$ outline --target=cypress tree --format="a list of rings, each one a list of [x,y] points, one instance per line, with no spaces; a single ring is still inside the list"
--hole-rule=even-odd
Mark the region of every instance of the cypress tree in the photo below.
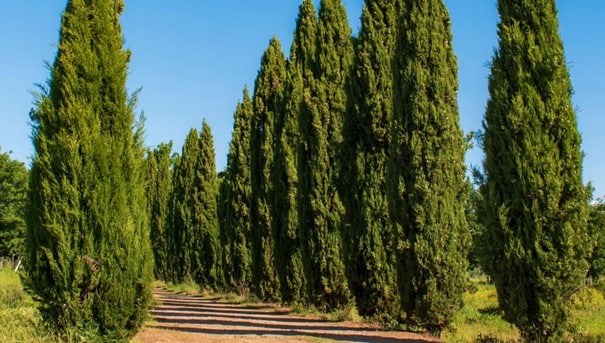
[[[31,115],[35,152],[30,183],[30,204],[27,217],[27,284],[41,303],[41,310],[46,322],[53,326],[69,340],[94,331],[113,339],[126,339],[140,327],[151,305],[150,283],[153,276],[153,261],[147,219],[144,179],[144,149],[142,143],[142,124],[135,125],[134,111],[135,97],[128,98],[126,87],[127,68],[130,52],[124,50],[119,18],[124,6],[122,1],[104,0],[89,2],[70,0],[62,17],[59,46],[47,89],[42,89]]]
[[[197,169],[197,161],[200,154],[199,133],[193,127],[189,132],[183,145],[182,152],[174,171],[173,180],[174,203],[173,222],[173,233],[174,239],[173,248],[175,253],[174,258],[175,282],[195,281],[199,283],[202,259],[200,246],[201,230],[196,211],[200,208],[199,189],[199,183]]]
[[[221,254],[219,242],[219,228],[217,208],[217,182],[216,162],[213,138],[210,127],[204,119],[200,136],[200,153],[198,157],[196,171],[199,179],[197,185],[197,195],[200,200],[200,206],[196,211],[196,216],[198,216],[201,236],[199,238],[202,245],[197,248],[201,250],[201,266],[202,268],[199,279],[200,284],[215,289],[217,289],[223,286],[223,276],[221,262]]]
[[[589,192],[582,182],[582,154],[580,148],[581,140],[571,99],[572,87],[565,60],[563,44],[558,31],[557,11],[554,0],[500,0],[497,5],[501,20],[498,26],[499,46],[492,60],[488,100],[484,123],[484,138],[486,182],[483,187],[484,206],[481,219],[485,226],[489,254],[483,254],[484,269],[494,280],[504,317],[519,328],[526,339],[533,342],[558,341],[566,326],[569,298],[582,286],[588,267],[587,258],[591,251],[587,231]]]
[[[306,150],[304,160],[306,164],[301,166],[301,192],[307,196],[301,206],[302,221],[304,236],[310,300],[320,308],[329,311],[333,309],[344,308],[351,304],[351,297],[345,273],[341,235],[343,208],[338,192],[337,181],[339,166],[338,159],[342,143],[342,126],[346,105],[346,86],[353,58],[353,49],[351,33],[344,7],[339,0],[326,0],[321,2],[317,33],[316,62],[317,68],[315,77],[311,80],[310,91],[304,94],[304,108],[301,114],[302,143]]]
[[[243,100],[238,104],[234,116],[234,128],[227,160],[227,166],[225,178],[223,182],[221,196],[222,196],[221,233],[223,237],[224,259],[223,265],[227,286],[234,288],[242,295],[247,295],[251,287],[252,279],[252,256],[251,217],[250,204],[251,200],[250,177],[250,127],[253,110],[252,102],[247,87],[243,93]]]
[[[363,9],[361,21],[362,25],[356,47],[356,54],[350,92],[348,115],[345,120],[344,137],[343,167],[342,177],[346,186],[343,193],[343,202],[346,208],[346,219],[348,227],[345,231],[347,251],[347,266],[350,283],[360,314],[367,316],[394,316],[399,302],[396,280],[396,267],[393,260],[392,247],[393,238],[386,194],[386,169],[389,146],[389,123],[392,117],[393,70],[392,66],[395,50],[399,0],[367,0]]]
[[[399,284],[402,308],[409,322],[437,332],[451,322],[455,313],[462,305],[462,297],[466,282],[467,256],[470,239],[465,217],[466,195],[464,156],[466,147],[459,121],[457,102],[457,64],[453,49],[449,14],[441,0],[410,0],[402,3],[401,17],[396,50],[393,119],[390,130],[389,191],[390,195],[391,217],[396,227],[398,239],[397,246],[400,258]]]
[[[181,157],[175,171],[174,182],[175,211],[173,224],[174,228],[175,244],[178,255],[176,256],[177,282],[194,281],[203,287],[214,289],[221,285],[218,223],[216,197],[217,191],[217,184],[213,140],[209,126],[204,120],[201,133],[192,128],[185,141]]]
[[[275,247],[276,240],[273,223],[275,213],[274,208],[274,188],[272,177],[272,169],[274,158],[275,119],[283,110],[283,89],[286,78],[286,60],[281,48],[281,44],[275,36],[271,41],[262,58],[260,70],[256,80],[253,101],[254,114],[252,118],[250,143],[251,155],[252,227],[254,240],[253,253],[253,272],[255,291],[261,300],[280,300],[280,282],[276,264]]]
[[[287,63],[287,82],[285,86],[285,92],[288,96],[285,102],[285,109],[282,116],[278,117],[276,125],[277,136],[275,164],[274,168],[276,193],[275,202],[278,214],[275,227],[278,233],[277,249],[279,258],[278,265],[280,271],[283,299],[287,302],[303,302],[307,300],[307,289],[303,258],[303,244],[301,237],[299,218],[299,200],[302,196],[299,192],[299,181],[298,172],[301,159],[301,141],[299,125],[301,106],[305,88],[309,86],[309,81],[303,77],[304,73],[312,73],[312,63],[316,41],[317,19],[315,10],[312,0],[304,0],[300,6],[293,40],[290,52],[290,58]]]
[[[171,280],[171,267],[169,257],[169,249],[170,201],[172,193],[172,160],[171,156],[172,150],[172,142],[159,144],[155,149],[148,151],[147,164],[148,168],[147,177],[147,190],[150,231],[155,263],[155,278],[162,280]]]

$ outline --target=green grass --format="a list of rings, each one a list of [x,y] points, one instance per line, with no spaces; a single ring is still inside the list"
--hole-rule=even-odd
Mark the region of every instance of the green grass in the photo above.
[[[498,306],[497,294],[494,286],[487,283],[485,278],[476,278],[472,280],[474,286],[472,290],[464,293],[464,307],[456,315],[453,322],[448,329],[444,332],[443,337],[446,342],[474,342],[481,337],[486,340],[490,337],[493,341],[506,342],[513,342],[517,341],[520,335],[517,329],[512,325],[502,319]]]
[[[486,277],[473,277],[472,282],[472,290],[466,291],[464,297],[465,305],[455,317],[453,322],[448,329],[444,331],[442,338],[449,343],[477,342],[504,343],[515,343],[520,342],[520,333],[515,327],[502,319],[498,304],[495,286],[486,282]],[[593,286],[586,288],[575,295],[570,316],[570,332],[564,336],[564,342],[605,342],[605,279]]]
[[[9,268],[4,267],[0,272],[0,342],[53,342],[54,340],[50,334],[44,328],[40,316],[32,299],[23,289],[19,275]]]

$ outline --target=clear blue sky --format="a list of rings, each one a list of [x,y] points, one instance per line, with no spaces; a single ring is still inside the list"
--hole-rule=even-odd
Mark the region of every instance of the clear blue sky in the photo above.
[[[300,0],[278,0],[164,1],[126,0],[126,10],[122,17],[125,46],[133,51],[130,67],[129,90],[143,87],[137,109],[146,115],[147,145],[154,146],[161,142],[174,140],[175,150],[179,151],[190,127],[200,127],[205,117],[214,133],[218,169],[224,169],[233,122],[233,112],[245,85],[253,86],[263,52],[274,35],[279,37],[287,54],[290,46]],[[20,1],[0,1],[0,87],[0,146],[3,151],[13,151],[12,157],[28,163],[33,154],[28,115],[33,99],[34,83],[44,83],[49,75],[44,63],[53,61],[58,40],[61,13],[66,4],[66,0]],[[605,0],[558,0],[560,31],[564,41],[567,59],[575,91],[573,99],[578,115],[579,128],[583,136],[584,164],[584,180],[593,182],[596,197],[605,196],[605,147],[601,146],[600,135],[605,133],[605,29],[602,24],[602,15],[605,11]],[[487,97],[488,64],[497,45],[496,26],[498,19],[495,0],[444,0],[452,16],[455,49],[458,57],[460,89],[459,102],[462,128],[467,132],[480,129]],[[362,0],[345,0],[354,35],[358,31]],[[482,164],[481,150],[475,149],[467,154],[468,163],[476,166]]]

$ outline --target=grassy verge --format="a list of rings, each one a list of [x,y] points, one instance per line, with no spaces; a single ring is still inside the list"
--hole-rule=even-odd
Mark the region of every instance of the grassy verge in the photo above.
[[[31,297],[24,291],[18,274],[9,268],[3,268],[0,272],[0,342],[50,342],[54,341],[49,333],[44,328],[39,314]]]
[[[520,335],[518,330],[512,325],[502,319],[498,304],[495,286],[487,283],[485,277],[477,277],[472,280],[473,286],[471,291],[467,291],[464,296],[465,305],[455,317],[453,322],[443,335],[444,341],[449,343],[476,342],[501,343],[515,343],[520,342]],[[564,342],[605,342],[605,279],[592,287],[587,288],[578,293],[574,298],[570,319],[571,326],[570,331],[564,338]]]

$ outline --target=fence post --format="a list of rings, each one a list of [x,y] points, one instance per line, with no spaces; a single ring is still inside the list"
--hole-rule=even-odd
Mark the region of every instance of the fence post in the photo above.
[[[22,261],[20,258],[18,261],[18,263],[15,269],[15,272],[17,272],[21,265]]]

